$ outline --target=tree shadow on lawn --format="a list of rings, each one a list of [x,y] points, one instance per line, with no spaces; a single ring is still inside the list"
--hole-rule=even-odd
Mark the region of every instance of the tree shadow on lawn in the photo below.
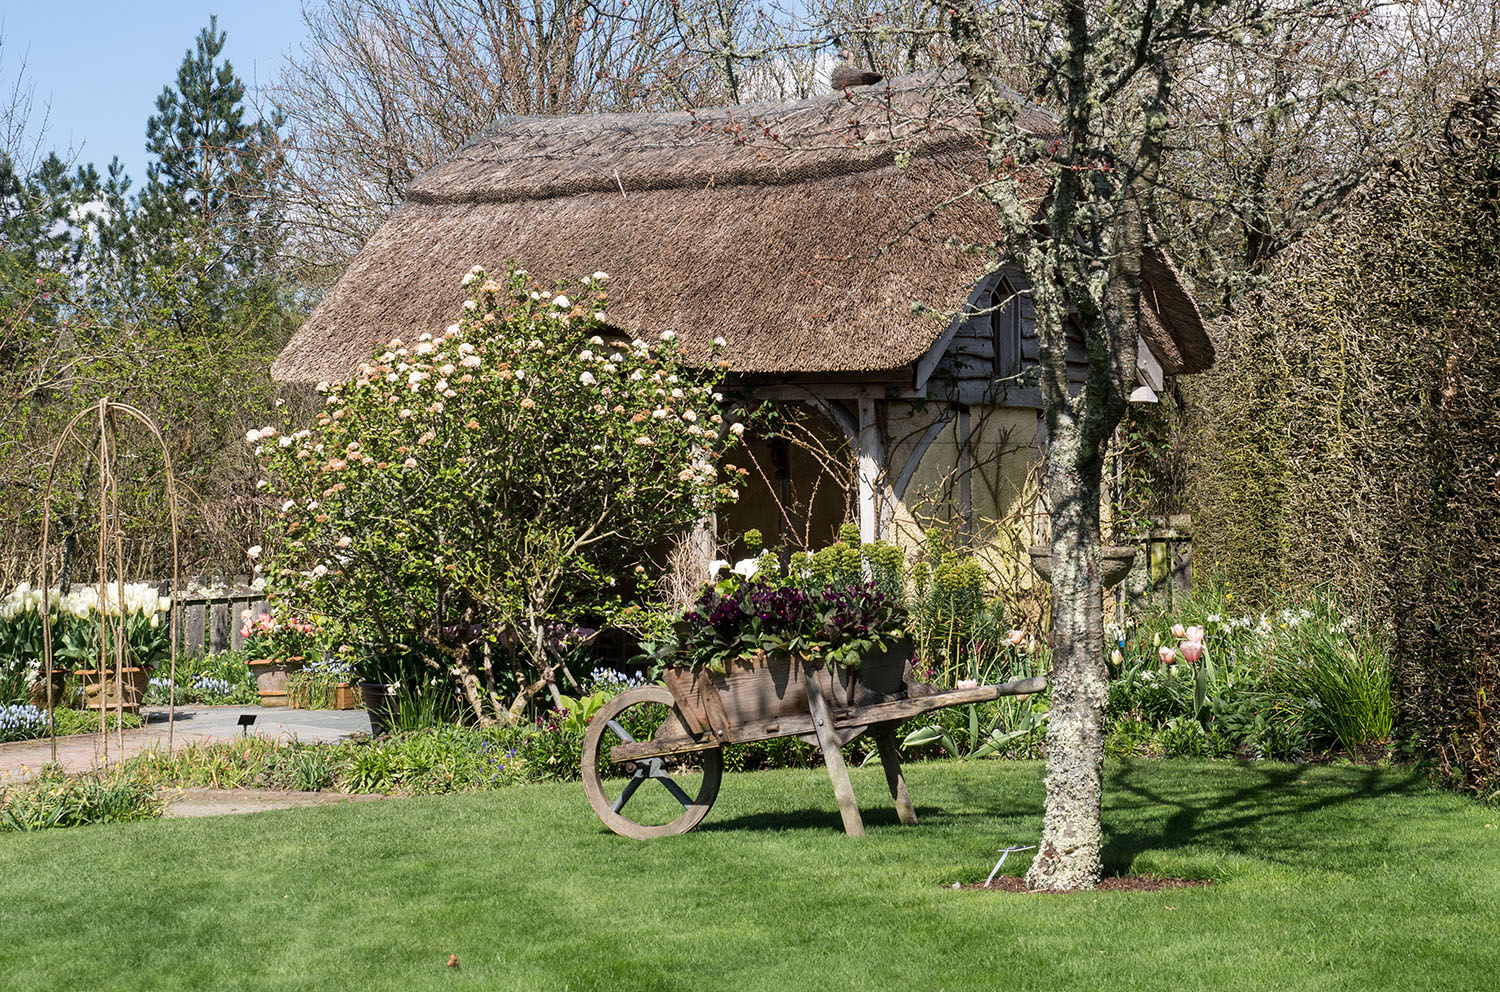
[[[1106,875],[1130,873],[1139,854],[1194,855],[1235,854],[1288,866],[1356,867],[1368,859],[1369,846],[1387,837],[1394,811],[1378,800],[1431,794],[1431,786],[1419,772],[1399,769],[1346,766],[1285,765],[1250,761],[1201,763],[1126,758],[1106,764],[1103,817],[1105,836],[1103,858]],[[1040,774],[1030,784],[996,781],[991,790],[975,779],[952,783],[956,806],[964,809],[948,819],[996,820],[1020,820],[1033,837],[1039,835],[1045,788]]]
[[[1425,794],[1431,787],[1419,773],[1391,769],[1346,767],[1325,771],[1313,765],[1286,766],[1252,762],[1223,763],[1234,774],[1216,777],[1211,766],[1185,766],[1170,776],[1171,762],[1118,761],[1110,763],[1106,774],[1104,823],[1106,835],[1103,857],[1106,873],[1126,873],[1141,853],[1231,853],[1288,866],[1307,866],[1312,860],[1327,868],[1347,858],[1372,837],[1382,836],[1382,823],[1390,824],[1392,808],[1374,800]]]
[[[712,813],[695,829],[695,833],[735,831],[780,831],[803,830],[831,831],[843,835],[842,820],[837,808],[809,808],[749,813],[715,820]],[[894,807],[873,806],[869,808],[860,807],[861,818],[867,830],[901,826]],[[918,817],[918,830],[925,823],[935,824],[955,819],[938,807],[917,805],[915,809]]]

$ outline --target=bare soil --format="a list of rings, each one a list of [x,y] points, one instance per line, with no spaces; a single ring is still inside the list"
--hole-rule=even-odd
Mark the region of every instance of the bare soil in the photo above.
[[[1034,893],[1027,889],[1024,878],[1010,875],[997,875],[987,890],[983,882],[969,883],[961,887],[966,890],[1028,894],[1061,895],[1103,891],[1119,891],[1152,892],[1193,887],[1208,887],[1212,880],[1172,878],[1148,875],[1114,876],[1102,878],[1096,889],[1051,890]]]

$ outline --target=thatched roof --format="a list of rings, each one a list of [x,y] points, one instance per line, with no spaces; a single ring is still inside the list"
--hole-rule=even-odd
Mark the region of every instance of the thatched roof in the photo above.
[[[406,203],[379,229],[276,361],[272,375],[294,383],[342,378],[388,338],[440,330],[453,320],[463,296],[458,280],[475,263],[497,272],[513,261],[547,282],[602,270],[610,273],[610,322],[626,333],[652,336],[672,329],[689,352],[706,354],[714,336],[728,341],[720,356],[744,373],[857,373],[899,369],[914,363],[943,332],[945,320],[913,311],[913,302],[950,313],[960,309],[985,269],[986,257],[962,248],[994,239],[993,213],[975,197],[966,197],[919,223],[925,212],[963,192],[983,164],[959,104],[936,106],[932,76],[899,78],[854,100],[842,92],[807,100],[684,112],[507,118],[411,186]],[[1165,301],[1156,335],[1172,342],[1204,338],[1196,309],[1168,264],[1146,273],[1150,300]],[[1192,346],[1161,356],[1168,372],[1201,369]],[[1017,122],[1036,132],[1050,127],[1038,113]],[[1043,189],[1030,189],[1024,197],[1039,203]]]

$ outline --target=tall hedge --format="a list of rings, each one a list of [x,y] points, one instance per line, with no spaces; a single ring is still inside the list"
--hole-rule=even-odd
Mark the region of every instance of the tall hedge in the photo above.
[[[1270,604],[1288,587],[1322,586],[1391,629],[1397,645],[1403,737],[1456,786],[1483,791],[1500,787],[1496,698],[1500,691],[1500,153],[1500,90],[1489,87],[1453,108],[1442,136],[1366,190],[1340,221],[1290,252],[1269,285],[1224,326],[1219,368],[1207,382],[1197,426],[1193,501],[1199,560],[1216,569],[1250,601]]]

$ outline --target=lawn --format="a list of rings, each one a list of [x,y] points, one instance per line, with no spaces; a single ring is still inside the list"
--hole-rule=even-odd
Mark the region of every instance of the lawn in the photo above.
[[[982,881],[1001,845],[1033,842],[1039,829],[1041,767],[1033,763],[926,763],[908,770],[922,826],[900,828],[884,796],[878,767],[854,772],[871,836],[859,841],[843,837],[827,778],[820,770],[731,774],[709,819],[691,835],[641,844],[602,831],[575,784],[234,816],[0,835],[0,989],[661,989],[665,990],[944,989],[1476,989],[1495,988],[1500,962],[1500,814],[1428,788],[1417,775],[1397,769],[1145,761],[1111,762],[1107,785],[1108,869],[1213,878],[1211,888],[1058,897],[949,891],[952,881]]]

